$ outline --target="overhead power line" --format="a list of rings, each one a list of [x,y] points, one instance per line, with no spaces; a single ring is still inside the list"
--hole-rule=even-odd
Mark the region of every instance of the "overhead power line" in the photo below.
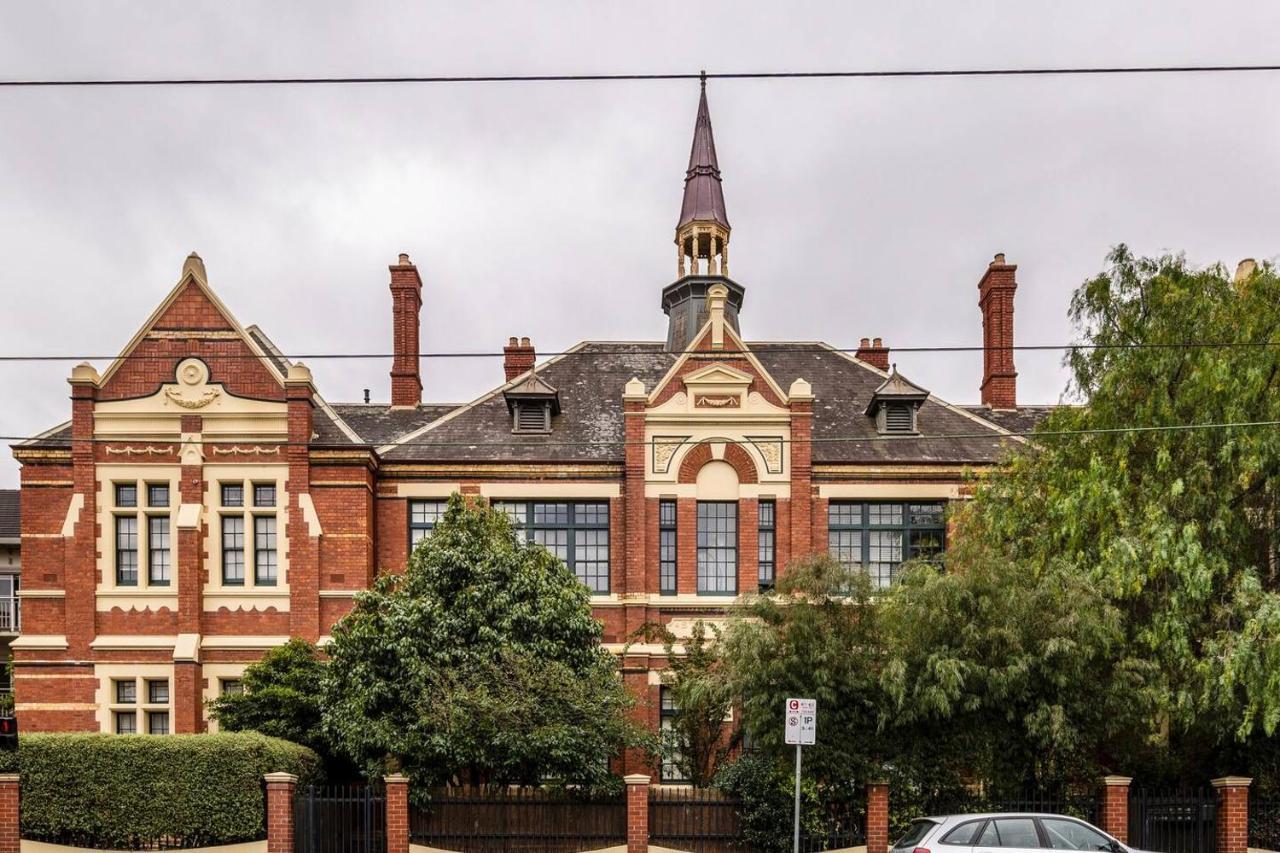
[[[1115,350],[1148,349],[1263,349],[1280,347],[1280,340],[1270,341],[1171,342],[1165,343],[1085,343],[1017,345],[992,349],[1020,351]],[[124,355],[24,354],[0,354],[0,363],[21,362],[112,361],[120,360],[167,361],[183,357],[203,357],[212,360],[272,360],[272,356],[241,353],[209,355],[169,353],[163,354],[129,353]],[[690,352],[690,357],[713,359],[751,354],[810,353],[817,351],[856,353],[864,347],[835,347],[816,343],[805,346],[759,342],[754,349],[729,349]],[[597,357],[617,355],[642,355],[654,353],[638,352],[626,344],[610,347],[609,342],[593,343],[592,349],[576,349],[536,353],[540,358],[561,357]],[[384,360],[398,357],[394,352],[316,353],[282,354],[286,360]],[[948,353],[981,352],[987,348],[982,345],[886,346],[882,348],[892,353]],[[505,351],[443,351],[419,353],[417,359],[503,358]],[[684,353],[672,352],[677,357]]]
[[[399,447],[479,448],[496,447],[514,450],[572,447],[583,448],[647,447],[661,443],[654,440],[628,441],[624,439],[588,441],[488,442],[419,440],[325,444],[279,440],[194,439],[190,441],[160,438],[153,435],[119,436],[95,437],[85,439],[0,436],[0,441],[11,442],[38,441],[68,446],[79,441],[116,444],[135,442],[181,445],[244,445],[289,447],[294,446],[336,448],[374,448],[392,445]],[[986,431],[938,435],[902,434],[859,437],[813,437],[801,440],[781,438],[769,439],[767,443],[788,445],[796,443],[827,444],[843,444],[888,441],[947,441],[959,439],[977,439],[998,440],[1011,437],[1036,439],[1085,435],[1102,435],[1280,427],[1280,420],[1225,422],[1063,430]]]
[[[0,79],[1,88],[96,87],[334,85],[403,84],[671,81],[700,79],[743,80],[796,79],[999,77],[1234,73],[1280,71],[1280,64],[1212,64],[1203,65],[1097,66],[1093,67],[1071,66],[1016,68],[915,69],[727,72],[513,74],[499,75],[402,75],[368,76],[92,78],[64,79]]]

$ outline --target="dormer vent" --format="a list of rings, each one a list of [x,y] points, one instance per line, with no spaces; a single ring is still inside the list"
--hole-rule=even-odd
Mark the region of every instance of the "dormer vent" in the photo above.
[[[918,415],[921,407],[929,395],[928,391],[914,384],[898,373],[895,364],[892,368],[890,375],[874,392],[865,414],[875,419],[878,433],[888,435],[909,435],[918,433]]]
[[[552,418],[560,413],[558,391],[552,386],[533,373],[518,384],[505,390],[504,394],[512,419],[512,432],[519,434],[548,434],[551,430]]]

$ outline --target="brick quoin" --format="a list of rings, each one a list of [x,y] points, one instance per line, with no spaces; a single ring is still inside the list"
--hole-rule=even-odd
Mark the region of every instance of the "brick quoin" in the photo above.
[[[267,790],[267,853],[294,853],[294,838],[293,805],[297,776],[289,773],[278,772],[265,775]]]
[[[1123,843],[1128,843],[1129,799],[1131,778],[1120,776],[1106,776],[1104,780],[1104,795],[1102,805],[1102,829]]]
[[[889,847],[889,787],[888,782],[869,782],[866,787],[866,825],[865,829],[866,845],[866,853],[888,853]]]
[[[1211,781],[1217,793],[1216,836],[1216,853],[1247,853],[1249,829],[1248,824],[1250,778],[1242,777],[1222,777]]]
[[[649,801],[651,776],[644,774],[633,774],[625,776],[627,813],[627,853],[647,853],[649,840]]]
[[[410,842],[409,813],[409,777],[399,774],[392,774],[384,777],[386,789],[386,853],[408,853]]]
[[[0,774],[0,853],[20,853],[20,786],[18,774]]]

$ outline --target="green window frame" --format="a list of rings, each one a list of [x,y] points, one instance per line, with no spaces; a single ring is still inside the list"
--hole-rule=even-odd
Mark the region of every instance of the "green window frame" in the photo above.
[[[739,516],[737,501],[698,501],[696,513],[697,583],[697,594],[710,596],[721,595],[733,596],[738,594],[738,552]]]
[[[566,564],[595,596],[610,593],[611,547],[610,506],[607,501],[563,501],[495,502],[494,507],[507,514],[515,526],[524,531],[528,541],[539,543]]]
[[[761,500],[758,505],[758,571],[759,591],[764,592],[773,589],[776,581],[776,503],[772,500]]]
[[[678,570],[678,518],[677,501],[663,498],[659,503],[659,590],[661,595],[675,595],[678,590],[677,580]]]
[[[867,571],[875,588],[888,588],[896,579],[902,562],[913,559],[940,560],[945,550],[946,538],[945,515],[946,503],[933,501],[831,501],[828,506],[829,554],[847,567]]]
[[[408,506],[408,526],[409,548],[410,554],[418,543],[429,536],[434,527],[443,516],[447,507],[447,500],[410,500]]]

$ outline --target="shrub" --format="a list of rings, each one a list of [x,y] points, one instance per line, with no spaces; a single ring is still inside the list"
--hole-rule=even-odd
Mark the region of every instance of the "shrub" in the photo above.
[[[94,734],[23,734],[18,753],[7,753],[0,769],[22,773],[21,824],[23,838],[101,848],[130,849],[152,844],[189,847],[241,842],[265,837],[264,773],[282,771],[297,774],[302,785],[315,780],[320,764],[313,751],[290,742],[253,733],[222,733],[213,735],[125,736]]]
[[[765,853],[783,853],[792,849],[794,810],[794,776],[767,755],[759,752],[743,753],[738,760],[721,768],[714,784],[739,799],[738,811],[742,840],[747,848]],[[818,794],[813,780],[802,776],[801,797],[801,832],[807,836],[821,833],[822,827]]]

